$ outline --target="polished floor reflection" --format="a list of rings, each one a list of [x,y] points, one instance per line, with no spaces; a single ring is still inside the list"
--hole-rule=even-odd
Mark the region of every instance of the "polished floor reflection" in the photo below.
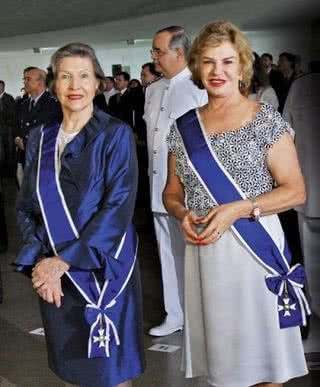
[[[5,187],[6,207],[9,232],[9,252],[0,255],[0,262],[3,280],[4,294],[4,300],[0,307],[0,387],[61,387],[65,385],[47,368],[46,351],[43,336],[28,333],[41,327],[41,322],[38,310],[37,298],[31,288],[29,279],[22,275],[14,272],[11,264],[21,243],[16,230],[14,216],[15,188],[13,182],[7,181]],[[168,337],[154,339],[145,334],[145,343],[147,363],[147,369],[145,374],[134,382],[134,387],[207,387],[208,385],[204,378],[191,379],[186,380],[180,370],[181,344],[182,340],[181,332]],[[160,322],[163,316],[163,307],[161,299],[161,293],[160,270],[153,235],[150,227],[146,227],[140,234],[140,244],[139,255],[144,293],[144,322],[145,333],[154,324]],[[311,372],[307,377],[292,381],[286,385],[292,387],[320,387],[320,321],[313,316],[311,333],[309,339],[305,341],[305,350]],[[160,349],[165,349],[166,344],[180,347],[174,352],[166,352],[152,351],[147,349],[156,344],[160,344]],[[137,218],[140,222],[142,216],[140,213]]]

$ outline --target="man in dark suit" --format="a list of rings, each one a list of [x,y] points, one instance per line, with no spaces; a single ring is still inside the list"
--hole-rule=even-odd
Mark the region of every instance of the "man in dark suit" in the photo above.
[[[12,133],[14,128],[15,122],[15,101],[13,97],[5,92],[5,82],[2,80],[0,80],[0,176],[3,177],[13,175],[14,156],[14,152],[12,141]]]
[[[130,92],[128,86],[130,79],[130,75],[126,72],[121,72],[115,76],[115,87],[118,93],[112,96],[109,101],[108,108],[108,113],[115,117],[116,117],[127,123],[133,128],[133,119],[134,121],[133,112],[133,100]]]
[[[15,113],[15,102],[13,97],[5,92],[5,82],[0,79],[0,179],[9,175],[10,175],[10,166],[12,166],[13,156],[12,152],[13,148],[12,143],[12,130],[14,125]],[[8,239],[5,215],[5,210],[3,192],[2,181],[0,181],[0,253],[6,251],[8,246]],[[0,304],[3,298],[2,289],[1,272],[0,275]]]
[[[12,169],[14,157],[13,156],[12,133],[15,117],[15,102],[13,97],[5,92],[5,82],[0,79],[0,178],[7,177],[9,176]],[[5,217],[3,192],[2,181],[0,181],[0,253],[7,249],[8,240],[6,222]],[[2,298],[1,291],[1,280],[0,283],[0,299]]]
[[[279,55],[278,66],[278,75],[277,79],[272,82],[273,83],[272,87],[274,88],[278,98],[279,104],[278,111],[282,114],[287,96],[289,92],[291,86],[293,82],[296,77],[296,74],[294,70],[295,66],[295,55],[287,52],[284,52]]]
[[[22,180],[25,157],[25,148],[30,130],[34,128],[50,122],[62,116],[59,104],[56,100],[46,89],[46,72],[38,68],[27,68],[24,72],[24,86],[26,91],[29,95],[29,98],[22,101],[17,112],[17,125],[15,135],[15,143],[18,149],[18,162],[17,177],[19,185],[21,184]]]

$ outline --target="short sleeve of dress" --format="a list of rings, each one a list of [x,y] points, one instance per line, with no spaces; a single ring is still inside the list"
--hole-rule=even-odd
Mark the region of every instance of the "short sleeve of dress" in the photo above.
[[[290,126],[281,116],[279,112],[274,109],[271,105],[266,105],[266,125],[262,125],[264,131],[264,136],[266,148],[272,147],[285,133],[289,133],[294,138],[294,131]]]
[[[177,154],[179,151],[179,144],[181,141],[180,137],[175,124],[173,124],[170,129],[170,131],[166,139],[168,148],[168,152],[171,153]]]

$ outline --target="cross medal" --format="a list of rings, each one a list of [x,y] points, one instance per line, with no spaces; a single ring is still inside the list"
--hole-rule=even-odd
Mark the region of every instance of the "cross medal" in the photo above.
[[[104,335],[105,330],[103,328],[102,320],[102,316],[100,316],[100,329],[98,331],[99,336],[93,336],[94,343],[99,343],[99,348],[104,347],[105,347],[106,343],[107,339],[108,340],[107,336]]]
[[[285,281],[284,297],[282,298],[283,304],[283,305],[278,304],[278,311],[284,311],[284,317],[291,316],[291,311],[295,311],[296,309],[296,303],[294,303],[290,304],[290,300],[289,295],[287,289],[287,284]]]

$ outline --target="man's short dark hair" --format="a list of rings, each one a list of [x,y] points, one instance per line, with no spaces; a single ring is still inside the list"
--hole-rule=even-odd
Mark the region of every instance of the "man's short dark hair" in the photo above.
[[[115,82],[113,77],[111,76],[106,76],[105,79],[109,79],[110,81],[114,83]]]
[[[125,80],[129,82],[130,81],[130,77],[129,73],[128,73],[124,71],[117,73],[116,76],[122,76],[124,79]]]
[[[0,80],[0,84],[2,84],[5,89],[5,82],[2,80]]]
[[[156,65],[152,62],[148,62],[146,63],[141,66],[142,68],[143,69],[147,67],[149,69],[150,73],[156,76],[156,77],[160,77],[161,74],[160,73],[156,71],[155,66]]]
[[[27,71],[28,72],[32,70],[36,70],[34,69],[38,70],[40,68],[33,66],[30,66],[26,67],[23,71],[24,75]]]
[[[261,55],[261,59],[263,57],[268,57],[271,61],[272,62],[273,61],[273,57],[272,54],[268,53],[264,53]]]
[[[291,68],[294,69],[295,65],[295,61],[296,57],[294,54],[287,52],[283,52],[279,54],[279,58],[281,57],[285,57],[290,63],[291,64]]]

